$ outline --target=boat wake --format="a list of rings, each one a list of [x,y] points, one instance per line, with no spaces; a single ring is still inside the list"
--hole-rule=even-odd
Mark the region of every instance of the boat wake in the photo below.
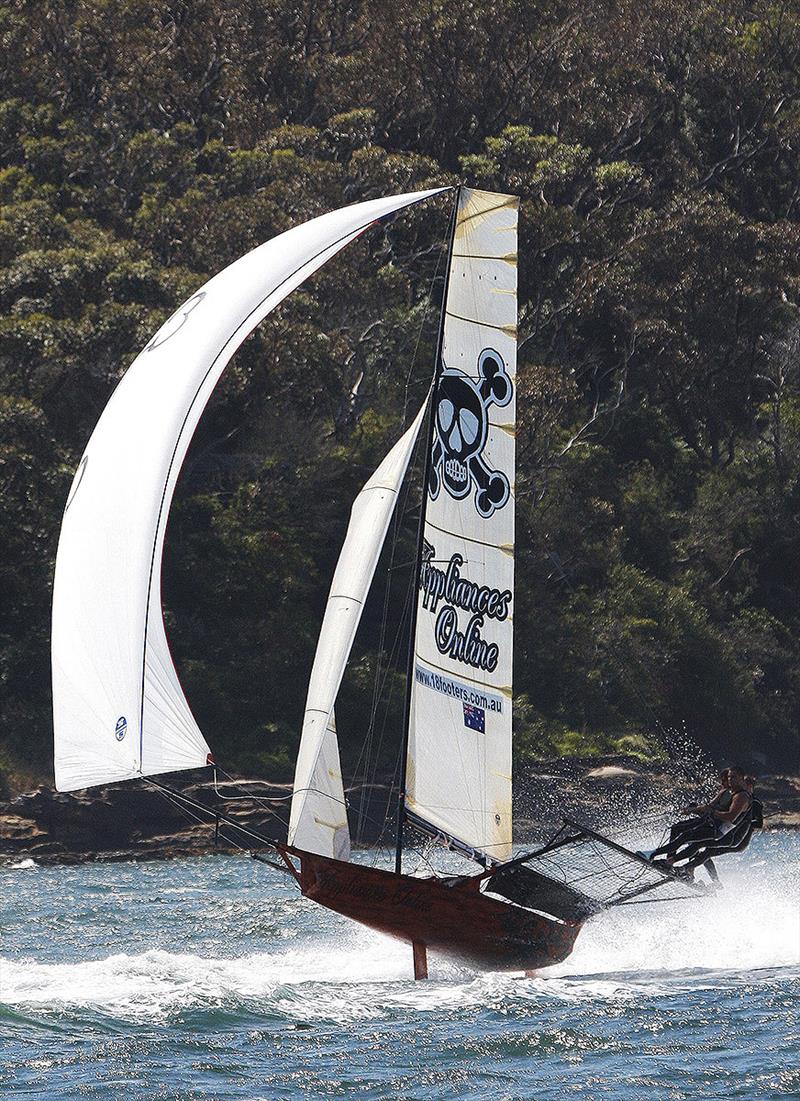
[[[800,918],[797,891],[798,859],[778,859],[767,851],[746,861],[732,861],[729,868],[718,862],[724,885],[718,893],[704,899],[661,903],[651,906],[634,904],[610,910],[587,924],[571,956],[547,974],[558,975],[596,974],[601,972],[678,973],[693,969],[745,972],[759,969],[792,966],[800,963]]]
[[[431,982],[413,983],[409,947],[343,921],[321,927],[313,921],[316,911],[302,906],[306,919],[287,945],[226,958],[219,953],[187,953],[152,949],[136,954],[117,953],[101,959],[56,964],[0,957],[0,1003],[12,1010],[51,1014],[89,1011],[107,1018],[144,1022],[210,1011],[279,1020],[300,1028],[301,1022],[358,1020],[432,1011],[464,1012],[479,1007],[507,1012],[514,1003],[578,1000],[623,1001],[648,993],[652,996],[740,983],[744,972],[755,982],[800,975],[800,919],[797,902],[798,846],[774,844],[765,836],[750,860],[732,866],[721,893],[707,899],[621,907],[589,920],[568,960],[531,978],[498,973],[486,974],[431,956]]]

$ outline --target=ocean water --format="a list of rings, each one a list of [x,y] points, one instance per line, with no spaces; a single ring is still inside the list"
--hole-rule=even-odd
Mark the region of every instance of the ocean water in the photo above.
[[[159,863],[38,867],[27,861],[0,870],[0,1097],[16,1099],[198,1099],[258,1101],[321,1098],[512,1101],[562,1101],[569,1098],[670,1101],[681,1099],[800,1098],[800,834],[759,835],[745,855],[718,862],[726,887],[713,899],[620,909],[587,923],[569,960],[532,978],[471,970],[431,957],[431,980],[413,983],[409,948],[357,927],[301,898],[291,881],[246,857],[209,857]]]

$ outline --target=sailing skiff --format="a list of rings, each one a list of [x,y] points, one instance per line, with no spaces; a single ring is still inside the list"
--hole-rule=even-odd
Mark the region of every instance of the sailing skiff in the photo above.
[[[493,968],[539,968],[567,957],[587,916],[671,880],[617,845],[626,866],[638,868],[635,884],[622,874],[610,893],[576,886],[555,858],[587,844],[612,844],[575,823],[567,823],[548,844],[514,859],[512,852],[512,706],[518,201],[514,197],[461,187],[441,188],[363,202],[313,219],[263,244],[213,277],[174,312],[131,365],[111,397],[78,465],[63,517],[54,584],[52,646],[56,786],[62,792],[145,777],[177,801],[209,811],[152,777],[213,764],[210,748],[192,714],[168,648],[161,607],[161,562],[169,508],[183,460],[210,394],[240,343],[291,291],[367,228],[414,204],[454,189],[446,281],[433,383],[426,403],[358,495],[331,587],[310,679],[298,754],[287,843],[277,845],[254,834],[261,848],[271,846],[304,895],[323,906],[413,945],[415,976],[426,976],[428,947]],[[408,667],[405,736],[394,871],[353,862],[334,714],[336,697],[403,479],[421,435],[425,467]],[[421,877],[403,873],[404,837],[409,827],[427,834],[474,861],[471,874]]]

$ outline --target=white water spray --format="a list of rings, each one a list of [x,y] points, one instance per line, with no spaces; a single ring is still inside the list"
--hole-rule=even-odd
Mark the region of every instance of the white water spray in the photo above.
[[[230,958],[196,950],[183,953],[151,949],[138,954],[118,953],[94,960],[55,964],[0,957],[0,1004],[45,1011],[91,1010],[116,1018],[142,1021],[165,1018],[193,1010],[252,1010],[297,1021],[369,1019],[406,1011],[466,1010],[517,999],[591,1000],[637,996],[637,992],[668,993],[686,985],[702,984],[767,969],[796,969],[800,964],[800,908],[797,885],[800,862],[800,837],[768,835],[757,838],[746,856],[719,863],[725,888],[713,898],[622,907],[594,917],[582,931],[572,956],[562,964],[541,971],[536,979],[521,983],[509,975],[479,973],[432,955],[430,983],[413,983],[409,947],[327,914],[299,901],[287,911],[285,899],[275,899],[276,912],[297,931],[288,945],[265,945],[266,949]]]

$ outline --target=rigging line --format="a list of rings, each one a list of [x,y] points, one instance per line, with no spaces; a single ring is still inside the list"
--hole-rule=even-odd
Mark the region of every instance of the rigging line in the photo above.
[[[384,821],[379,840],[379,844],[387,844],[386,835],[391,825],[394,825],[396,832],[396,821],[395,814],[399,812],[399,805],[396,800],[390,800],[387,803],[384,815]],[[405,754],[403,745],[401,740],[396,752],[394,766],[391,779],[391,792],[399,791],[399,777],[401,769],[401,764]]]
[[[356,770],[360,769],[363,763],[365,778],[369,774],[370,761],[374,760],[374,771],[377,771],[378,757],[385,729],[385,719],[382,726],[378,749],[373,759],[372,754],[375,729],[380,699],[393,664],[394,656],[402,636],[403,616],[394,637],[392,648],[384,668],[382,667],[389,616],[393,574],[397,567],[395,563],[401,522],[407,511],[412,479],[406,476],[394,508],[391,521],[390,558],[386,573],[386,583],[377,654],[372,702],[366,738],[359,754]],[[422,329],[430,309],[433,285],[433,281],[430,287],[423,321],[418,331],[417,342],[406,380],[403,418],[405,423],[407,412],[409,381],[422,337]],[[434,279],[438,277],[438,270],[441,259],[440,255]]]
[[[382,695],[391,670],[396,668],[396,656],[399,650],[408,618],[411,600],[413,596],[413,579],[409,579],[403,610],[386,668],[381,690]],[[383,713],[383,717],[373,758],[372,774],[368,773],[369,761],[365,763],[365,782],[375,783],[379,761],[385,738],[391,707],[392,699],[395,693],[396,683],[394,678],[389,686],[389,693]],[[391,783],[390,790],[394,792],[397,774],[397,760],[396,760]],[[389,820],[391,799],[387,803],[384,815],[384,822]]]
[[[291,800],[292,795],[268,797],[256,795],[243,790],[239,796],[226,796],[220,793],[215,778],[214,785],[215,794],[220,801],[235,801],[248,800],[258,805],[269,815],[288,828],[288,822],[269,804],[273,802],[287,802]],[[220,765],[215,765],[215,775],[217,770],[233,784],[239,784],[235,777],[228,773]],[[265,783],[269,781],[259,781]]]
[[[413,677],[415,658],[415,639],[419,601],[416,591],[419,580],[424,539],[424,529],[432,455],[436,411],[435,406],[436,391],[443,367],[443,352],[446,316],[449,294],[449,283],[462,188],[460,183],[455,191],[450,227],[446,271],[432,382],[432,390],[429,403],[421,503],[417,538],[416,559],[412,574],[414,582],[415,598],[412,602],[406,681],[400,782],[398,791],[395,872],[400,875],[402,864],[404,807],[412,701],[414,688]]]
[[[202,824],[213,825],[213,820],[219,817],[225,821],[230,829],[234,829],[256,840],[261,844],[276,848],[278,843],[261,835],[256,831],[231,819],[224,815],[220,816],[213,807],[208,807],[176,790],[172,789],[143,777],[143,779],[160,792],[165,799],[174,805],[192,820]],[[240,844],[220,832],[232,846],[243,852],[250,852],[250,848]],[[203,818],[191,811],[192,806],[199,809],[211,820],[206,822]],[[377,827],[381,824],[377,819],[371,818],[372,823]],[[279,865],[273,865],[284,871]]]
[[[266,813],[277,820],[283,825],[287,825],[286,821],[274,810],[269,806],[264,797],[255,796],[245,791],[239,796],[225,796],[219,793],[218,798],[224,801],[235,801],[250,800],[262,806]],[[297,793],[310,792],[320,795],[348,808],[352,805],[351,800],[347,799],[341,800],[327,792],[311,787],[297,789]],[[360,812],[360,817],[369,822],[377,828],[382,828],[383,822],[369,813],[366,808]],[[272,797],[275,802],[287,802],[291,800],[295,793]],[[235,784],[238,783],[236,779],[219,766],[217,766],[218,770]],[[268,781],[256,781],[259,782],[268,783]]]
[[[359,759],[356,767],[360,769],[362,758],[366,761],[365,772],[370,759],[376,718],[379,704],[382,678],[382,665],[385,648],[391,590],[391,567],[387,570],[375,667],[375,673],[367,732],[367,736],[359,754]],[[394,546],[392,545],[390,563],[394,556]]]
[[[381,622],[378,658],[376,665],[375,686],[367,737],[372,738],[379,699],[379,687],[381,672],[381,657],[383,653],[388,619],[388,611],[391,589],[391,573],[394,567],[400,521],[407,505],[410,488],[410,479],[406,479],[405,498],[402,504],[398,499],[393,510],[390,561],[388,569],[383,612]],[[407,423],[410,385],[411,379],[418,357],[424,331],[433,302],[433,294],[448,241],[444,236],[439,250],[433,275],[428,286],[422,318],[417,329],[415,344],[406,374],[403,401],[403,424],[405,429]],[[366,759],[368,763],[371,744],[367,748]],[[364,752],[359,757],[359,766]]]
[[[439,878],[439,874],[429,858],[428,854],[432,852],[435,847],[434,842],[422,848],[412,845],[406,847],[406,852],[415,852],[419,858],[416,867],[410,875],[416,876],[422,864],[425,864],[434,878]]]
[[[407,823],[411,828],[419,833],[432,837],[434,843],[442,846],[452,852],[461,852],[458,848],[454,847],[454,841],[473,851],[481,851],[486,853],[495,848],[506,848],[506,843],[479,840],[474,843],[459,842],[457,838],[450,839],[444,829],[425,819],[414,811],[417,821],[411,821]]]
[[[365,774],[369,771],[375,725],[380,698],[385,682],[381,667],[384,652],[391,592],[392,573],[395,568],[395,561],[401,517],[407,508],[411,479],[407,477],[404,489],[404,500],[396,501],[392,517],[390,548],[390,560],[388,568],[377,655],[373,696],[366,740],[362,747],[357,764],[359,769],[363,758]],[[446,248],[447,240],[444,236],[439,250],[433,275],[428,286],[422,318],[417,330],[415,345],[406,374],[403,401],[403,426],[407,421],[411,377],[418,358],[423,335],[433,301],[433,294]],[[361,815],[359,814],[358,830],[362,827]],[[387,677],[392,656],[387,661]],[[377,765],[378,750],[375,759]]]
[[[380,685],[379,696],[382,696],[387,681],[392,668],[401,633],[398,631],[385,666],[383,678]],[[355,771],[356,776],[364,760],[364,770],[361,782],[368,782],[375,777],[369,776],[369,755],[364,752],[363,746],[357,762]],[[409,596],[407,592],[401,616],[401,625],[405,620],[409,603]],[[385,728],[388,712],[388,708],[384,715],[382,733]],[[377,720],[377,709],[373,718],[372,716],[370,721]],[[390,689],[390,697],[392,692]]]
[[[363,766],[363,783],[374,782],[374,777],[370,777],[370,763],[373,759],[372,754],[376,721],[382,692],[391,667],[394,649],[387,659],[384,670],[382,666],[385,647],[391,589],[391,575],[387,573],[381,622],[372,699],[366,737],[361,747],[355,769],[356,777]],[[360,803],[356,834],[359,835],[362,829],[365,806]],[[375,757],[375,771],[377,771],[377,753]],[[394,554],[394,546],[392,546],[392,558]]]
[[[171,793],[161,790],[160,794],[168,803],[176,808],[188,821],[210,827],[214,824],[209,821],[205,821],[198,815],[192,812],[188,807],[178,800],[174,798]],[[230,843],[235,848],[245,851],[243,846],[231,840]]]
[[[278,821],[283,825],[287,825],[284,819],[267,805],[262,797],[252,796],[245,792],[240,797],[218,796],[221,800],[232,801],[251,800],[263,806],[267,814]],[[297,793],[309,792],[320,795],[347,808],[351,807],[351,802],[346,798],[342,800],[322,790],[311,787],[297,789]],[[365,811],[362,817],[377,828],[382,827],[382,822],[374,816]],[[285,802],[292,799],[294,792],[290,795],[275,797],[277,801]],[[232,783],[236,783],[235,778],[231,777]],[[224,775],[229,775],[220,768]],[[235,828],[242,828],[236,823]]]
[[[374,761],[374,766],[372,775],[373,781],[378,765],[378,759],[383,743],[389,718],[391,701],[395,691],[395,685],[393,682],[389,687],[389,694],[380,729]],[[384,679],[381,688],[381,693],[385,689],[391,667],[397,669],[396,660],[401,644],[404,630],[398,628],[392,648]],[[404,629],[408,621],[413,594],[413,590],[410,586],[407,590],[401,617],[401,627]]]
[[[417,337],[414,350],[405,381],[403,413],[405,422],[407,414],[411,376],[419,351],[425,324],[427,320],[432,306],[434,288],[439,278],[440,269],[444,258],[447,254],[449,227],[441,241],[433,276],[430,281],[425,300],[425,306],[421,323],[417,331]],[[443,297],[446,292],[446,284],[443,289]]]
[[[394,660],[403,640],[412,602],[418,589],[412,572],[408,578],[403,610],[394,641],[391,658],[392,667],[397,668]],[[377,771],[377,755],[383,746],[391,708],[391,701],[394,694],[396,685],[394,680],[390,685],[387,704],[384,710],[375,762],[375,771]],[[390,792],[399,791],[398,778],[405,753],[403,741],[401,738],[396,751],[390,784]],[[378,840],[379,845],[385,843],[387,831],[391,822],[396,825],[395,813],[393,813],[392,800],[388,800],[385,808],[383,824]],[[389,667],[387,667],[386,678],[389,673]]]
[[[257,796],[244,792],[238,796],[226,796],[220,793],[215,783],[214,790],[218,798],[223,801],[240,801],[244,799],[249,799],[262,805],[268,813],[274,814],[267,801],[276,802],[286,802],[291,801],[295,794],[312,793],[323,796],[343,805],[347,806],[347,800],[341,800],[327,792],[310,786],[293,789],[293,793],[277,796]],[[222,773],[234,784],[239,783],[234,777],[224,771],[221,767],[217,766]],[[265,783],[269,781],[259,781]]]
[[[212,821],[218,819],[230,827],[255,840],[260,844],[276,848],[278,843],[249,827],[236,822],[226,814],[221,814],[214,808],[210,807],[178,790],[169,787],[149,777],[142,777],[145,783],[182,804],[203,814],[207,814]]]
[[[284,866],[270,860],[259,853],[240,844],[219,830],[216,836],[222,839],[226,844],[242,853],[248,853],[251,857],[264,863],[285,874],[289,874],[288,869]],[[162,790],[161,793],[165,800],[181,812],[188,821],[193,821],[203,825],[211,826],[212,822],[206,822],[180,802],[172,797],[168,792]],[[217,842],[215,839],[215,847]]]
[[[611,904],[615,907],[638,905],[653,905],[653,904],[677,901],[685,902],[698,900],[701,896],[697,893],[680,896],[669,896],[665,897],[661,896],[654,898],[615,902]]]

